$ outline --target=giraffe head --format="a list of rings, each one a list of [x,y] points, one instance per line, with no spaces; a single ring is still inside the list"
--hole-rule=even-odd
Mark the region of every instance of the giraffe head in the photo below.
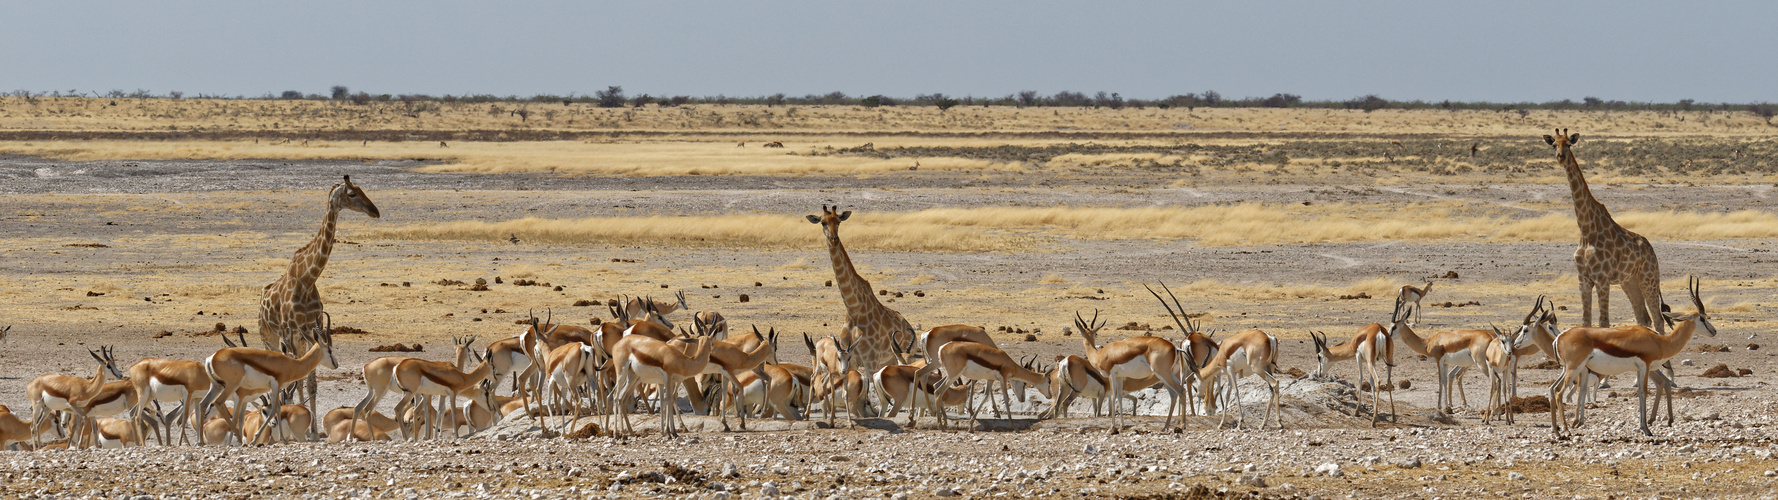
[[[351,210],[363,213],[373,218],[380,218],[380,211],[361,188],[352,184],[347,174],[342,183],[334,185],[330,193],[330,208]]]
[[[1717,330],[1709,320],[1703,303],[1700,297],[1701,280],[1694,277],[1688,277],[1688,289],[1690,297],[1696,310],[1695,314],[1676,314],[1669,311],[1663,310],[1662,314],[1670,324],[1683,323],[1690,321],[1696,321],[1698,325],[1703,326],[1706,334],[1712,337],[1717,335]]]
[[[1578,133],[1569,134],[1566,129],[1557,129],[1555,135],[1544,135],[1544,140],[1555,149],[1556,149],[1559,161],[1567,159],[1572,157],[1570,147],[1581,139]]]
[[[805,217],[812,223],[821,225],[826,236],[830,244],[839,242],[838,227],[841,222],[847,220],[851,214],[852,211],[836,212],[837,207],[829,207],[823,204],[822,209],[822,215],[809,215]]]

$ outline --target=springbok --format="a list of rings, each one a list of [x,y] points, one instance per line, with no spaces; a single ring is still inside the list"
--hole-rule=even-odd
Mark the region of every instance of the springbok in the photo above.
[[[1672,357],[1682,351],[1700,324],[1707,335],[1714,337],[1718,332],[1709,319],[1700,295],[1701,281],[1692,276],[1688,281],[1688,290],[1696,312],[1684,315],[1663,311],[1663,317],[1675,323],[1671,334],[1662,335],[1649,328],[1638,325],[1614,327],[1571,327],[1556,338],[1556,348],[1564,370],[1550,388],[1552,429],[1558,438],[1565,438],[1562,414],[1561,390],[1568,384],[1581,384],[1584,371],[1590,371],[1606,377],[1635,370],[1638,387],[1638,413],[1640,429],[1645,435],[1653,436],[1648,427],[1647,398],[1651,368],[1658,362]],[[1581,413],[1577,410],[1575,427],[1585,423]],[[1658,388],[1664,392],[1669,389],[1664,383]],[[1584,385],[1582,395],[1577,401],[1584,401]]]

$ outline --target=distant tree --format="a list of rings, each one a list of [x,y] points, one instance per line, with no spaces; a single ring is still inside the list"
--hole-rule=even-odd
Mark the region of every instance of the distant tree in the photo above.
[[[1107,107],[1113,109],[1119,109],[1123,107],[1124,101],[1120,94],[1116,93],[1109,93],[1102,91],[1098,91],[1094,97],[1093,104],[1096,107]]]
[[[334,100],[343,100],[350,97],[350,93],[347,86],[339,85],[331,86],[331,98]]]
[[[642,94],[630,100],[633,107],[640,108],[654,102],[655,98],[647,94]]]
[[[1600,98],[1588,96],[1583,98],[1583,102],[1586,107],[1599,107],[1603,105],[1604,101]]]
[[[1691,110],[1696,101],[1693,99],[1682,99],[1677,102],[1678,107],[1682,109],[1687,111]]]
[[[293,90],[285,90],[280,95],[280,99],[294,100],[303,98],[303,93],[299,91]]]
[[[873,108],[885,105],[894,105],[887,97],[880,95],[871,95],[860,100],[861,105],[868,108]]]
[[[1036,106],[1040,104],[1040,98],[1038,92],[1033,90],[1026,90],[1024,91],[1020,91],[1017,95],[1017,100],[1019,107],[1025,107]]]
[[[933,101],[934,105],[938,107],[941,112],[947,111],[947,110],[960,104],[960,101],[954,98],[946,97],[941,94],[935,94],[936,97]]]
[[[356,105],[367,105],[372,101],[372,97],[368,93],[362,92],[350,96],[350,101]],[[450,100],[448,97],[446,101]]]
[[[1757,104],[1749,105],[1749,111],[1764,119],[1767,125],[1772,125],[1772,120],[1778,113],[1778,108],[1770,103]]]
[[[1373,94],[1350,100],[1345,103],[1346,109],[1360,109],[1368,113],[1369,112],[1384,108],[1388,106],[1388,101]]]
[[[623,107],[626,100],[621,86],[610,86],[605,90],[596,92],[595,95],[599,102],[599,107],[612,108]]]
[[[1084,93],[1068,91],[1060,91],[1050,98],[1052,105],[1059,106],[1075,106],[1075,107],[1091,105],[1091,101]]]
[[[681,95],[672,97],[670,101],[671,105],[676,106],[680,106],[688,104],[691,102],[691,98],[689,96],[685,96]]]
[[[1300,103],[1302,97],[1292,94],[1278,93],[1261,101],[1261,106],[1271,108],[1288,108]]]
[[[780,93],[765,97],[765,104],[768,106],[780,106],[786,103],[785,102],[786,94]]]
[[[1199,99],[1203,106],[1217,106],[1222,100],[1221,94],[1213,90],[1206,90]]]
[[[180,91],[170,91],[168,95],[172,99],[177,100],[183,97],[184,93]]]

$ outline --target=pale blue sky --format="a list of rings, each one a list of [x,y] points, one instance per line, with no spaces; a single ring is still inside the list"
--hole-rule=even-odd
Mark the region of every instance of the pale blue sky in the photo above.
[[[256,95],[285,90],[322,93],[335,84],[376,93],[589,94],[610,84],[653,95],[878,94],[901,96],[937,92],[955,95],[1001,96],[1023,90],[1112,91],[1131,97],[1153,98],[1213,89],[1230,98],[1295,92],[1309,99],[1343,99],[1374,93],[1391,99],[1541,101],[1589,96],[1635,101],[1778,102],[1778,2],[1370,2],[924,1],[892,2],[480,2],[211,1],[113,2],[0,2],[0,90],[112,90]]]

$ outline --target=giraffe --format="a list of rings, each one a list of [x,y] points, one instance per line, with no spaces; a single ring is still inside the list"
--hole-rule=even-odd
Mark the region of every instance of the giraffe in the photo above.
[[[1645,237],[1630,231],[1615,222],[1605,207],[1593,197],[1571,148],[1579,139],[1579,133],[1569,135],[1565,128],[1553,136],[1545,135],[1544,140],[1556,149],[1558,162],[1565,168],[1571,190],[1581,237],[1580,245],[1574,255],[1578,273],[1582,307],[1582,326],[1593,327],[1592,302],[1595,294],[1599,304],[1599,327],[1609,327],[1608,298],[1611,285],[1618,283],[1629,300],[1637,323],[1663,334],[1667,325],[1661,320],[1663,306],[1658,262],[1653,247]]]
[[[900,313],[884,306],[876,297],[869,283],[857,273],[838,235],[838,225],[851,216],[851,211],[839,212],[823,204],[822,215],[808,215],[807,219],[812,223],[821,225],[824,232],[838,287],[847,311],[847,326],[841,330],[857,327],[862,333],[849,364],[861,373],[873,373],[898,360],[896,336],[904,333],[909,336],[908,346],[913,343],[914,329]],[[868,412],[872,391],[868,379],[862,391]]]
[[[321,228],[312,241],[297,250],[286,273],[265,287],[260,301],[259,334],[268,349],[300,353],[309,346],[298,333],[313,331],[323,311],[323,304],[316,284],[329,258],[335,239],[335,230],[340,210],[351,210],[363,213],[373,218],[380,218],[380,212],[362,189],[352,184],[348,174],[341,183],[334,185],[329,194],[328,208]],[[307,384],[311,405],[316,391],[316,379],[311,372]],[[296,344],[283,345],[285,338]]]

